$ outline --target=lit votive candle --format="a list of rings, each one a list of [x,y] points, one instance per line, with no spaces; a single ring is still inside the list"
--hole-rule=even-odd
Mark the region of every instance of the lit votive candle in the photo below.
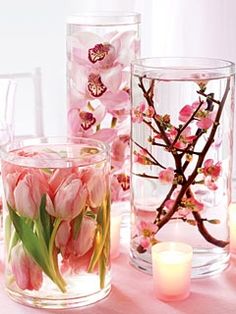
[[[231,203],[229,207],[229,219],[230,237],[230,249],[231,253],[236,253],[236,203]]]
[[[192,247],[184,243],[178,242],[161,242],[163,243],[158,243],[152,246],[152,262],[153,272],[154,290],[156,297],[162,300],[167,301],[171,301],[182,300],[188,297],[190,292],[190,281],[192,261]]]
[[[121,218],[121,214],[118,212],[111,212],[111,231],[110,229],[111,235],[111,244],[110,255],[112,259],[117,258],[120,254],[120,234]]]

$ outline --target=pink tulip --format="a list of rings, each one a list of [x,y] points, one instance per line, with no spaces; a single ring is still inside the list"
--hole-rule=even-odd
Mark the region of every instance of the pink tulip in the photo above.
[[[28,218],[34,219],[38,216],[38,212],[43,194],[47,193],[48,187],[46,181],[43,175],[36,171],[32,171],[32,172],[24,174],[22,173],[18,178],[17,182],[13,180],[8,182],[8,187],[9,191],[13,191],[14,203],[16,211],[21,215],[25,217],[30,217]],[[9,201],[13,202],[11,194]]]
[[[88,253],[91,258],[91,250],[93,246],[96,228],[96,221],[84,215],[77,238],[78,239],[73,239],[73,230],[71,226],[71,223],[67,222],[62,222],[57,232],[56,239],[56,245],[60,250],[62,254],[63,258],[63,271],[66,271],[70,267],[75,271],[84,265],[88,266],[90,259],[86,258]]]
[[[56,193],[61,184],[65,181],[65,177],[66,178],[73,173],[76,173],[76,168],[61,168],[57,169],[56,169],[50,177],[48,182],[49,184],[49,188],[52,195],[55,196]]]
[[[173,182],[175,174],[173,168],[168,168],[164,170],[162,170],[159,174],[159,179],[161,184],[171,184]]]
[[[55,240],[56,247],[59,248],[63,256],[64,256],[69,240],[71,236],[71,226],[69,221],[62,221],[57,231],[56,237]]]
[[[91,168],[84,171],[81,176],[81,180],[85,183],[88,193],[88,197],[87,201],[88,205],[92,208],[95,208],[100,207],[104,199],[106,191],[106,186],[105,177],[101,170],[97,169],[96,170]]]
[[[87,196],[87,191],[84,185],[81,180],[77,175],[73,173],[65,179],[58,189],[53,202],[52,202],[48,196],[47,201],[47,206],[46,208],[49,213],[50,214],[55,217],[59,217],[64,220],[70,220],[76,217],[81,212],[85,205]]]
[[[84,255],[92,248],[94,240],[96,227],[96,222],[95,220],[85,216],[82,221],[79,233],[77,239],[73,241],[74,254],[77,256],[82,256]]]
[[[12,261],[11,259],[12,272],[15,278],[16,282],[16,283],[20,289],[24,290],[28,289],[29,290],[38,290],[41,288],[43,279],[42,272],[42,271],[38,265],[33,261],[31,257],[27,255],[21,244],[17,244],[12,250],[11,257]]]

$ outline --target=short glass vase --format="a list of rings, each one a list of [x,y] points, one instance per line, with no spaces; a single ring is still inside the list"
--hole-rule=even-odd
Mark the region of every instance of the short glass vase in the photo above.
[[[155,58],[134,61],[132,67],[132,171],[132,206],[131,263],[146,272],[151,273],[152,269],[151,258],[151,246],[157,242],[170,241],[186,242],[193,247],[192,277],[200,277],[213,274],[226,268],[229,262],[228,206],[231,200],[232,149],[234,102],[234,64],[227,61],[202,58]]]
[[[96,140],[77,138],[39,138],[26,140],[8,146],[2,156],[2,173],[5,196],[4,212],[6,258],[5,281],[7,292],[12,299],[20,303],[40,308],[70,308],[87,305],[104,298],[110,292],[110,201],[109,174],[110,168],[109,151],[106,145]]]

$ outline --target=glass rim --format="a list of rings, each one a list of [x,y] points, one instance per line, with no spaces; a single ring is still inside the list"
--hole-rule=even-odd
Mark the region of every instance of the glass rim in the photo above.
[[[168,241],[164,242],[161,242],[153,245],[152,248],[152,252],[155,253],[153,252],[157,253],[169,250],[172,251],[180,251],[186,254],[190,254],[191,255],[193,254],[193,250],[192,246],[188,244],[183,242],[173,241]]]
[[[184,71],[182,70],[189,72],[198,70],[201,71],[205,71],[220,70],[229,69],[231,74],[235,74],[235,63],[231,61],[223,59],[218,58],[198,57],[177,57],[171,56],[173,57],[153,57],[141,58],[134,60],[131,62],[131,66],[137,68],[151,70],[159,70],[166,71],[164,70],[172,71],[170,70],[177,71]],[[151,62],[155,63],[157,61],[162,62],[160,61],[169,62],[174,61],[174,60],[178,61],[182,61],[180,66],[177,67],[173,65],[150,65],[147,63]],[[188,62],[186,61],[199,62],[205,62],[209,64],[205,66],[200,66],[194,67],[194,63],[192,66],[186,66],[185,62]],[[210,66],[210,63],[215,63],[213,62],[218,63],[218,65]]]
[[[77,14],[68,16],[66,20],[67,25],[68,24],[72,24],[84,26],[106,26],[121,25],[125,25],[140,24],[141,22],[141,14],[137,12],[133,12],[113,11],[93,11],[89,12],[87,11]]]
[[[44,136],[42,137],[30,137],[14,139],[12,142],[3,145],[4,149],[1,149],[1,158],[2,160],[11,162],[13,160],[9,158],[9,153],[13,153],[18,150],[23,149],[27,147],[34,146],[53,145],[58,145],[79,144],[81,143],[90,145],[95,148],[100,148],[100,150],[94,154],[90,154],[87,156],[83,156],[69,157],[69,161],[77,161],[82,159],[85,160],[91,157],[91,156],[95,157],[102,158],[93,162],[94,164],[106,160],[109,156],[110,148],[108,144],[102,141],[95,139],[83,137],[67,136]],[[22,161],[28,160],[29,161],[35,161],[36,159],[32,157],[26,156],[17,156],[17,160]],[[55,162],[63,160],[62,156],[57,158],[52,158]],[[52,161],[51,158],[42,157],[42,161]]]

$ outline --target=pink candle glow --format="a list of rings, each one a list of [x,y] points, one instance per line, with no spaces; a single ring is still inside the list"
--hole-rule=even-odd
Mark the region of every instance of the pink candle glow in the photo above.
[[[230,235],[230,249],[231,253],[236,253],[236,203],[231,203],[229,207],[229,217]]]
[[[164,242],[162,243],[158,243],[152,246],[152,265],[153,269],[154,291],[156,297],[162,300],[167,301],[171,301],[182,300],[188,297],[190,292],[190,279],[191,273],[192,251],[192,247],[184,243],[178,242]]]
[[[117,212],[111,212],[111,231],[110,229],[111,235],[111,244],[110,255],[112,259],[113,259],[117,258],[120,254],[120,232],[121,218],[121,214]]]

